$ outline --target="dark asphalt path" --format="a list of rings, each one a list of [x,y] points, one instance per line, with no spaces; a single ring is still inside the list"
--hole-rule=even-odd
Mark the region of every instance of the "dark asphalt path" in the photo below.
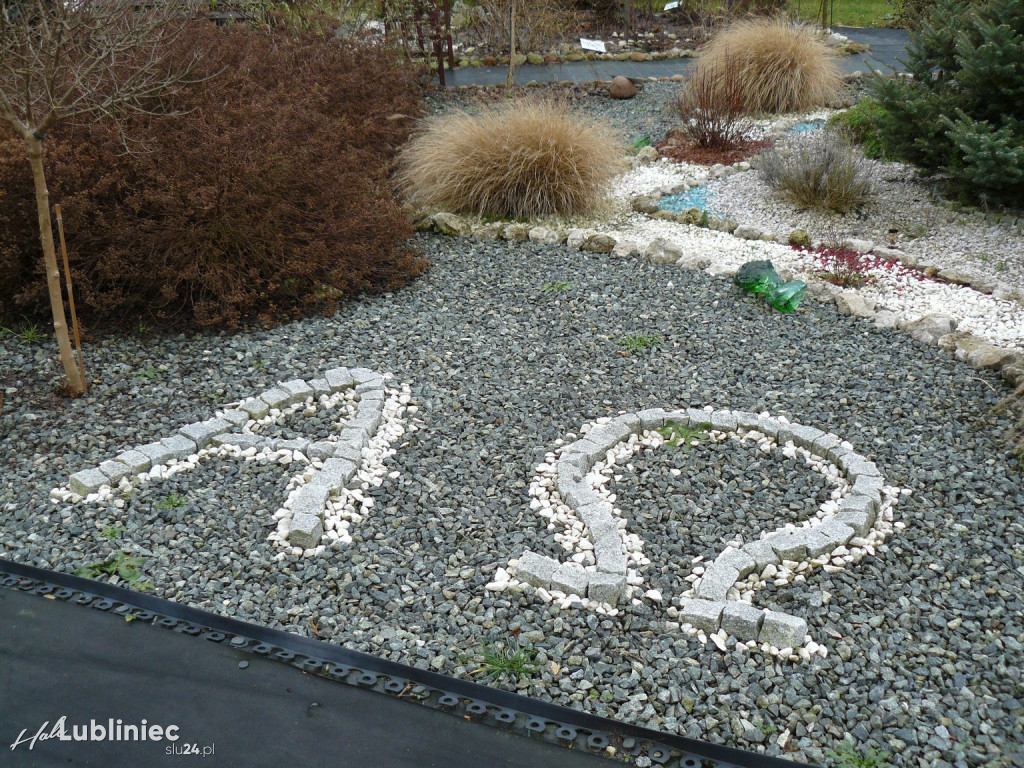
[[[619,75],[634,79],[671,77],[676,74],[688,75],[696,59],[678,59],[644,62],[594,61],[568,62],[552,65],[523,65],[515,68],[516,81],[522,85],[534,80],[540,83],[564,81],[580,82],[598,80],[609,80]],[[909,35],[908,30],[834,27],[832,29],[856,42],[871,46],[869,53],[849,55],[841,59],[841,66],[846,73],[858,71],[865,72],[876,69],[888,74],[904,70],[899,60],[904,58]],[[502,85],[506,82],[507,66],[469,67],[445,72],[446,86],[453,87],[471,85]]]

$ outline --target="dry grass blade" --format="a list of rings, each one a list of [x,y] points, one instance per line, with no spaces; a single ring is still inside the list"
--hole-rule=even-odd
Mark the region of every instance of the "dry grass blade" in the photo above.
[[[626,148],[610,126],[571,112],[566,106],[553,101],[532,100],[485,107],[475,114],[461,112],[428,120],[401,154],[399,180],[413,207],[516,219],[526,219],[549,214],[575,214],[593,209],[606,195],[612,178],[626,168]]]
[[[807,110],[827,104],[835,97],[841,85],[841,76],[833,53],[814,29],[804,25],[795,25],[782,17],[750,19],[736,22],[714,36],[702,52],[696,75],[710,77],[713,82],[724,82],[724,72],[735,66],[748,113],[778,113]]]

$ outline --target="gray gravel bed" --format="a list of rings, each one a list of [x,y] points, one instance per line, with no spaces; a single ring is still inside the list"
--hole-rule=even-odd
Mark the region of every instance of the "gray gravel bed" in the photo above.
[[[342,418],[344,412],[341,405],[328,409],[319,404],[314,414],[308,416],[301,410],[284,417],[281,422],[258,426],[252,430],[265,437],[286,440],[304,438],[308,440],[325,439],[340,432],[340,427],[335,423]]]
[[[65,572],[122,550],[144,557],[143,576],[160,596],[466,678],[476,666],[465,657],[514,628],[537,651],[542,671],[511,686],[530,696],[712,741],[818,762],[844,735],[891,752],[894,766],[1008,766],[1021,764],[1024,648],[1024,483],[1019,469],[998,439],[1011,423],[991,409],[1008,391],[996,378],[972,370],[940,351],[809,302],[793,315],[778,314],[723,281],[699,273],[530,244],[419,237],[433,268],[401,292],[346,304],[336,315],[225,334],[113,336],[86,347],[87,370],[101,380],[86,397],[67,402],[50,394],[58,377],[52,343],[25,347],[9,336],[0,341],[7,393],[0,425],[0,555]],[[687,407],[706,404],[785,415],[793,421],[835,432],[880,466],[889,482],[912,490],[895,511],[907,527],[856,566],[755,597],[756,605],[800,614],[830,655],[796,666],[757,654],[724,653],[666,628],[662,607],[626,607],[616,619],[545,605],[532,596],[485,591],[496,569],[548,537],[545,522],[529,509],[528,483],[546,451],[593,418],[655,406]],[[46,494],[73,472],[211,414],[217,404],[246,397],[273,384],[343,365],[390,371],[411,384],[422,424],[399,441],[387,469],[401,473],[374,490],[373,514],[352,526],[353,545],[314,559],[283,559],[265,542],[291,470],[278,466],[215,461],[100,505],[53,505]],[[633,332],[663,335],[663,348],[625,356],[615,342]],[[651,548],[671,549],[671,533],[647,520],[642,530]],[[688,493],[699,508],[715,505],[692,479]],[[653,473],[636,487],[659,497],[659,476]],[[186,500],[186,507],[157,507],[174,492]],[[112,541],[100,534],[111,525],[126,529]],[[563,293],[541,290],[561,280],[572,286]],[[741,476],[746,467],[730,458],[729,472]],[[653,559],[647,579],[667,564]]]
[[[765,455],[755,443],[730,440],[704,443],[686,450],[665,445],[655,450],[643,450],[629,460],[635,471],[621,467],[622,481],[609,483],[608,489],[617,495],[616,504],[629,522],[629,529],[648,543],[643,552],[657,566],[651,569],[653,587],[674,598],[692,586],[684,579],[693,571],[693,558],[703,556],[702,566],[711,563],[738,532],[745,541],[757,540],[759,531],[771,532],[785,525],[813,518],[821,504],[829,498],[833,487],[821,474],[809,471],[802,461],[786,458],[777,450]]]

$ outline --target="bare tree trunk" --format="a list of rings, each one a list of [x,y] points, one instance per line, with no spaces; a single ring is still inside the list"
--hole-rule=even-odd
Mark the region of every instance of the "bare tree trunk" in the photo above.
[[[64,368],[72,396],[85,392],[85,385],[75,359],[70,342],[63,304],[63,297],[60,282],[60,276],[53,237],[48,194],[42,161],[42,140],[30,134],[27,138],[29,158],[35,189],[40,230],[50,301],[53,317],[55,334],[59,348],[61,362]]]

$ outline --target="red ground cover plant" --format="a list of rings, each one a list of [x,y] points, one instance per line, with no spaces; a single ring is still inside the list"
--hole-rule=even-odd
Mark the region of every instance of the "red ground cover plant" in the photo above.
[[[109,125],[78,126],[47,139],[51,201],[62,203],[78,309],[94,325],[126,325],[153,318],[165,326],[228,325],[256,317],[271,322],[333,306],[336,299],[363,291],[390,290],[424,269],[424,263],[402,243],[413,233],[389,182],[394,157],[422,106],[415,76],[391,51],[368,42],[338,40],[311,32],[259,30],[243,26],[220,28],[198,21],[177,53],[186,57],[194,46],[204,53],[199,75],[210,78],[165,94],[153,105],[162,115],[134,115],[123,121],[123,135]],[[47,306],[27,166],[21,148],[4,136],[0,141],[0,316],[34,315]]]

